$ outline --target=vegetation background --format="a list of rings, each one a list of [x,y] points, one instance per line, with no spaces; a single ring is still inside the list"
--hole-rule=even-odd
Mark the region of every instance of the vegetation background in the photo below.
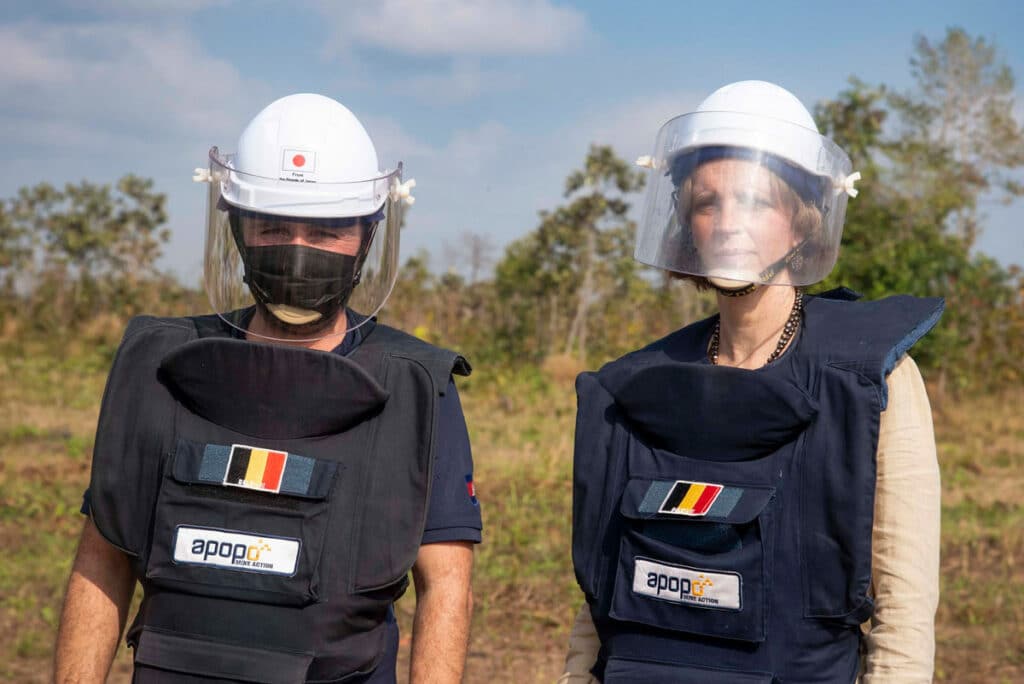
[[[814,292],[844,284],[872,298],[898,293],[946,297],[947,311],[939,326],[913,351],[931,389],[943,479],[942,600],[938,618],[937,681],[1024,682],[1024,469],[1024,277],[1019,266],[1006,266],[973,248],[984,223],[981,200],[1013,201],[1024,193],[1024,130],[1014,116],[1013,77],[992,44],[954,28],[938,39],[918,38],[910,66],[916,86],[906,93],[852,79],[846,88],[814,109],[820,128],[848,151],[863,176],[859,197],[850,202],[838,268]],[[567,175],[563,205],[541,212],[537,228],[499,253],[485,235],[467,234],[458,249],[464,272],[435,273],[425,252],[409,258],[381,320],[467,354],[478,370],[460,385],[475,454],[486,541],[478,550],[475,583],[477,603],[467,681],[552,681],[559,671],[568,629],[580,602],[569,560],[574,375],[713,312],[713,298],[632,261],[633,212],[644,177],[606,146],[594,145],[580,168]],[[140,312],[174,316],[204,311],[202,290],[158,270],[159,257],[167,240],[165,198],[149,180],[126,174],[114,187],[84,181],[57,188],[42,182],[0,202],[0,546],[0,679],[21,682],[46,681],[63,590],[82,522],[78,509],[88,477],[96,417],[105,377],[127,319]],[[414,596],[398,604],[405,648]],[[128,681],[131,657],[121,652],[112,679]]]

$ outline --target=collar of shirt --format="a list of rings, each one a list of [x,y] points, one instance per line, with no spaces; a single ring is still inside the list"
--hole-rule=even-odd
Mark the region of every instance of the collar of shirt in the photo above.
[[[376,319],[346,308],[345,312],[347,323],[347,331],[337,346],[333,348],[331,352],[344,356],[348,356],[355,350],[372,330],[376,323]],[[250,307],[243,315],[242,324],[247,327],[255,312],[255,307]],[[245,332],[236,328],[230,328],[229,332],[231,336],[240,339],[245,339]]]

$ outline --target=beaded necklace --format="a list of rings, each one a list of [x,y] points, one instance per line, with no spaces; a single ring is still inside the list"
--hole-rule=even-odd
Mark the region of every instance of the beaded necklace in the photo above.
[[[793,306],[781,334],[775,349],[769,356],[764,365],[766,366],[776,360],[786,348],[797,330],[802,317],[803,305],[803,293],[797,288]],[[708,350],[708,358],[713,365],[718,365],[720,337],[720,318],[715,324]]]

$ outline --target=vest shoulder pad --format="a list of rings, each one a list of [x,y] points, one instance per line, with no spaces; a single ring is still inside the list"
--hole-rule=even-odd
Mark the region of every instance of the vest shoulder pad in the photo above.
[[[204,315],[191,316],[186,319],[193,325],[199,338],[216,337],[232,337],[232,329],[218,314],[208,314]]]
[[[155,342],[162,339],[172,340],[179,344],[195,337],[197,327],[191,317],[159,317],[147,315],[140,315],[132,318],[127,325],[121,344],[121,350],[134,338],[139,335],[144,335],[146,339]]]
[[[164,356],[196,336],[196,328],[189,319],[137,316],[130,321],[114,359],[103,396],[96,434],[90,484],[90,513],[99,531],[110,543],[134,556],[144,551],[147,525],[136,524],[138,520],[149,521],[151,513],[149,502],[132,494],[140,483],[153,482],[159,471],[160,459],[152,456],[166,452],[168,446],[157,433],[141,434],[134,429],[136,425],[153,423],[174,414],[174,405],[159,391],[158,368]],[[133,474],[126,478],[125,471]]]
[[[881,387],[884,407],[886,392],[886,378],[902,355],[936,325],[944,310],[944,300],[940,298],[923,298],[906,295],[896,295],[873,301],[853,301],[846,297],[834,297],[831,291],[824,296],[810,297],[805,306],[805,331],[802,343],[810,353],[833,365],[850,367],[863,373]]]
[[[465,357],[456,352],[433,345],[392,327],[377,323],[359,346],[366,351],[374,351],[417,362],[427,369],[440,393],[444,395],[451,375],[469,376],[473,369]]]

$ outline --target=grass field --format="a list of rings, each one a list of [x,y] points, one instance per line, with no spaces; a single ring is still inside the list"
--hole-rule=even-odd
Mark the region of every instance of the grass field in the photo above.
[[[549,368],[547,372],[479,372],[460,386],[476,458],[476,481],[483,508],[486,543],[478,548],[474,585],[476,609],[466,681],[471,682],[551,682],[560,670],[568,630],[580,600],[569,565],[570,481],[574,402],[569,372]],[[62,594],[81,521],[78,509],[88,478],[93,432],[109,356],[101,349],[57,358],[23,348],[5,350],[0,359],[0,592],[0,681],[48,682],[51,654]],[[1024,390],[958,401],[946,397],[934,405],[943,481],[942,599],[937,626],[937,682],[1024,682],[1024,392]],[[123,647],[110,681],[128,682],[131,662]],[[410,595],[397,606],[400,620],[407,628],[415,600]]]

